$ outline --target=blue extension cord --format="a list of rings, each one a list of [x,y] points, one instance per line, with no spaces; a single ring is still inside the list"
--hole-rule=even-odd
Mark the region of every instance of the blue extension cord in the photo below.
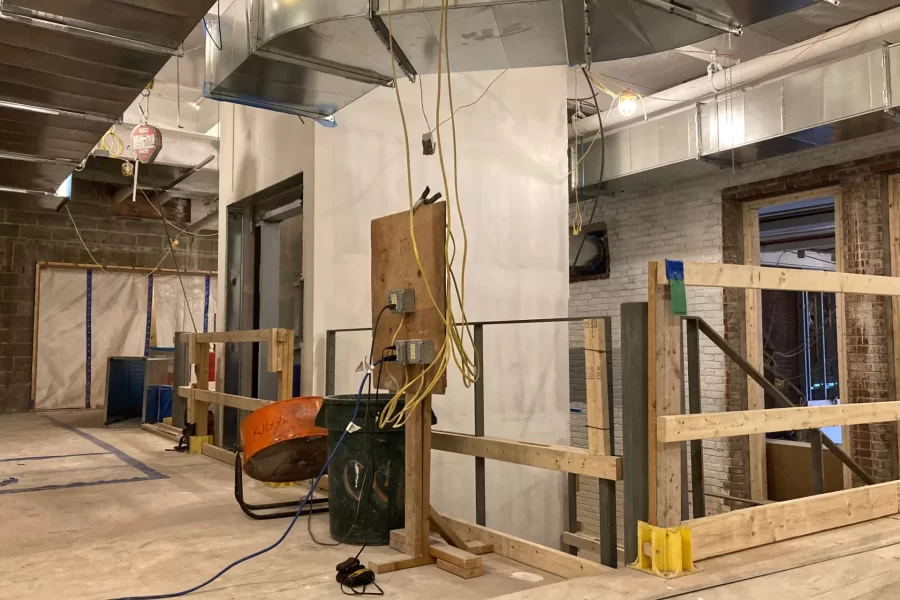
[[[279,539],[269,546],[239,559],[231,563],[205,582],[183,591],[174,593],[148,596],[130,596],[111,599],[112,600],[154,600],[181,597],[192,593],[208,585],[223,575],[234,567],[251,559],[271,551],[283,542],[299,518],[304,507],[318,486],[329,465],[348,433],[349,429],[345,428],[328,459],[318,475],[308,494],[304,497],[299,508],[286,529]],[[377,360],[365,374],[361,382],[354,411],[350,423],[355,421],[360,405],[365,384],[374,369],[383,360]]]

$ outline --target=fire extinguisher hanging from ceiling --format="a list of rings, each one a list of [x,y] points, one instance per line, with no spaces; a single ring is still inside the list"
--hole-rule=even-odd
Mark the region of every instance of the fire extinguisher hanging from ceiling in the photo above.
[[[148,164],[153,162],[161,151],[163,142],[161,133],[159,129],[153,126],[148,124],[149,116],[149,101],[150,91],[146,87],[141,93],[141,98],[138,105],[141,115],[141,123],[132,130],[132,149],[137,160],[144,164]],[[146,109],[144,104],[146,101]]]

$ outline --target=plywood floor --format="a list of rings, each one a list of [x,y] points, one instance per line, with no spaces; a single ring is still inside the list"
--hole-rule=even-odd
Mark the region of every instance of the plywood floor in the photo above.
[[[242,514],[233,497],[233,470],[209,458],[164,451],[174,445],[166,439],[136,428],[104,428],[99,412],[76,411],[0,416],[0,599],[95,599],[179,591],[205,580],[231,561],[276,541],[289,520],[253,521]],[[357,547],[326,548],[312,543],[303,519],[278,549],[239,566],[195,596],[206,599],[345,598],[334,580],[335,564],[356,553]],[[485,576],[467,582],[431,566],[379,576],[387,597],[401,599],[429,597],[480,600],[561,581],[556,577],[491,554],[485,558]],[[295,498],[298,489],[272,490],[248,484],[247,495],[260,502]],[[313,515],[312,527],[317,539],[330,541],[326,515]],[[396,554],[387,548],[367,548],[363,558]]]

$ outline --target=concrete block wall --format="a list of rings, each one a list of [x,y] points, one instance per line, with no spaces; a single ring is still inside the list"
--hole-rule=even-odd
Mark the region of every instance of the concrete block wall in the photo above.
[[[65,210],[60,213],[49,210],[27,210],[18,206],[0,207],[0,390],[0,413],[23,412],[28,410],[30,401],[35,290],[35,266],[38,261],[94,263],[80,242]],[[96,259],[102,263],[127,266],[156,267],[165,254],[168,244],[161,220],[146,203],[124,202],[115,206],[102,191],[77,181],[69,208],[80,233]],[[214,238],[193,238],[182,234],[176,249],[179,269],[215,270],[217,266],[217,243]],[[189,218],[190,201],[176,200],[165,205],[163,211],[169,220],[183,228]],[[169,255],[160,268],[175,268]],[[173,237],[178,233],[170,225],[169,232]]]
[[[624,302],[647,300],[647,261],[669,258],[698,261],[739,263],[743,261],[741,202],[753,198],[785,194],[795,190],[826,186],[846,180],[845,185],[853,185],[850,178],[879,172],[882,184],[887,173],[900,169],[900,132],[888,132],[736,167],[729,166],[703,179],[670,183],[664,188],[653,188],[601,197],[593,222],[606,222],[609,233],[611,271],[609,279],[570,283],[570,316],[609,315],[613,318],[614,397],[616,416],[616,452],[621,452],[621,383],[619,305]],[[704,411],[740,410],[746,404],[746,376],[701,336],[701,391]],[[740,497],[749,497],[748,450],[744,437],[704,441],[706,491]],[[742,348],[744,297],[741,290],[727,290],[688,288],[688,313],[702,316],[736,348]],[[583,348],[583,332],[579,323],[570,327],[571,385],[571,443],[582,447],[586,445],[586,425],[583,413],[585,396],[583,384],[578,381],[577,349]],[[599,534],[597,482],[582,477],[578,499],[578,516],[583,532],[594,536]],[[860,192],[844,191],[845,203],[855,195],[868,199],[873,198],[874,182],[860,182]],[[717,498],[707,497],[707,514],[730,510],[731,506]],[[878,430],[871,436],[858,432],[859,439],[882,444],[887,434]],[[881,377],[882,368],[869,362],[863,367],[868,377]],[[884,322],[875,306],[862,311],[876,322]],[[618,487],[619,535],[621,544],[622,488]],[[877,267],[870,253],[864,256],[866,273]],[[582,209],[586,224],[592,208],[590,200]],[[852,226],[845,208],[844,229]],[[868,349],[880,361],[881,349]],[[885,458],[880,452],[872,456],[875,463]],[[864,238],[874,245],[882,243],[874,238]],[[865,332],[879,333],[873,327]]]

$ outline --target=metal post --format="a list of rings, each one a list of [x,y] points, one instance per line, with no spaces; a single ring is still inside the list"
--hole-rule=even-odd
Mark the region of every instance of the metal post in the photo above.
[[[686,319],[688,374],[688,406],[690,414],[701,414],[700,364],[699,349],[699,328],[696,320]],[[694,519],[705,517],[705,500],[703,456],[702,440],[692,440],[690,445],[691,484],[692,490],[692,515]]]
[[[616,482],[611,480],[599,479],[599,514],[601,563],[606,566],[616,568],[618,564],[617,547],[616,508]],[[607,400],[609,439],[609,446],[606,450],[611,455],[615,454],[613,382],[611,320],[608,316],[601,320],[606,332],[605,338],[606,342],[605,354],[607,377]]]
[[[226,288],[225,331],[232,331],[253,328],[253,299],[252,286],[245,284],[245,280],[253,281],[254,247],[254,235],[251,216],[243,209],[229,207],[226,222],[227,249],[226,258]],[[223,380],[224,392],[235,395],[252,396],[252,347],[248,344],[226,343],[224,347],[224,361]],[[241,411],[232,407],[220,407],[221,411],[215,414],[222,424],[221,437],[218,441],[222,448],[231,449],[239,445],[239,426]]]
[[[566,530],[573,533],[578,533],[577,514],[577,475],[568,472],[567,477],[568,514]],[[568,545],[568,551],[570,555],[578,556],[578,547],[573,545]]]
[[[648,521],[649,516],[648,473],[648,414],[647,409],[648,387],[648,303],[641,302],[621,304],[621,337],[622,381],[628,383],[622,386],[624,471],[625,476],[624,487],[624,527],[625,563],[633,563],[638,556],[637,535],[637,521]]]
[[[281,291],[280,284],[281,262],[281,227],[279,223],[262,222],[257,229],[260,238],[259,249],[259,262],[258,319],[259,329],[277,328],[282,326],[280,315],[280,299]],[[259,347],[257,375],[258,398],[273,400],[277,399],[277,375],[268,371],[267,366],[268,342],[260,342]]]
[[[685,521],[690,519],[690,511],[689,498],[690,492],[689,488],[688,457],[688,442],[682,442],[679,444],[680,450],[680,462],[681,498],[681,520]],[[687,406],[684,386],[680,386],[680,410],[681,414],[687,414]],[[682,371],[684,367],[682,364]]]
[[[824,469],[823,460],[822,437],[823,435],[820,429],[809,430],[810,437],[811,459],[812,493],[816,495],[824,493]]]
[[[327,330],[326,335],[325,388],[325,395],[330,396],[335,394],[335,373],[336,351],[336,332],[332,330]]]
[[[475,397],[475,436],[485,436],[484,409],[484,361],[483,324],[475,324],[473,333],[475,350],[479,367],[480,377],[475,383],[474,393]],[[475,457],[476,511],[476,523],[481,526],[486,526],[486,492],[485,459],[481,457]]]

